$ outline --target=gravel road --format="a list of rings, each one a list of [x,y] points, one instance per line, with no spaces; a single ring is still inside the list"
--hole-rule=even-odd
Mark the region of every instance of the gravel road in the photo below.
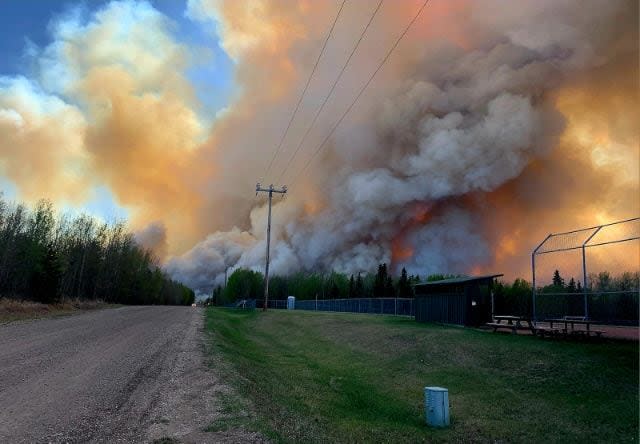
[[[205,365],[203,330],[203,310],[191,307],[125,307],[103,310],[62,318],[13,323],[0,326],[0,443],[41,442],[151,442],[165,437],[183,443],[229,442],[260,442],[260,436],[241,430],[212,433],[203,431],[216,417],[221,409],[217,397],[229,390],[215,374],[215,370]]]

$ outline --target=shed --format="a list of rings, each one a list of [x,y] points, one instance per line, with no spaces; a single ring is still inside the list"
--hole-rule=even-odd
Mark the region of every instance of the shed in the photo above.
[[[414,285],[415,293],[415,318],[417,322],[435,322],[468,326],[478,326],[490,321],[492,314],[491,292],[495,279],[503,274],[494,274],[481,276],[452,278],[436,281],[419,283]]]

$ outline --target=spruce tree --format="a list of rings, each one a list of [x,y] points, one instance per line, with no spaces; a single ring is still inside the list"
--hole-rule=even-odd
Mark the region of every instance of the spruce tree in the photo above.
[[[348,296],[350,298],[354,298],[355,296],[355,285],[353,273],[350,277],[349,283]]]
[[[564,280],[561,276],[559,272],[560,271],[556,269],[553,275],[552,282],[555,287],[563,288],[564,286]]]
[[[360,273],[358,273],[355,284],[355,296],[356,298],[360,298],[364,297],[364,286],[362,278]]]
[[[386,281],[387,276],[386,263],[384,264],[379,264],[377,273],[375,278],[373,292],[373,297],[379,298],[384,296]]]
[[[569,282],[567,286],[567,290],[569,293],[573,293],[576,292],[576,283],[574,278],[572,277]]]
[[[407,270],[403,267],[401,272],[401,276],[398,283],[398,297],[403,298],[408,298],[412,297],[411,280],[407,276]]]
[[[387,276],[384,288],[384,292],[383,297],[392,298],[390,297],[395,297],[395,293],[393,283],[392,277],[391,276]]]

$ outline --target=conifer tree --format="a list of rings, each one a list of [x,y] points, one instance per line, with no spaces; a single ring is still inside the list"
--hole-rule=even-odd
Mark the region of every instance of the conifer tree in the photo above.
[[[559,272],[560,271],[556,269],[553,274],[552,283],[555,287],[562,288],[564,287],[564,280],[561,276]]]
[[[349,284],[348,296],[349,298],[353,298],[356,297],[355,294],[355,285],[353,273],[350,277]]]
[[[408,278],[406,269],[403,267],[401,272],[401,276],[398,283],[398,297],[403,298],[409,298],[413,296],[413,290],[412,292],[411,281],[412,279]]]

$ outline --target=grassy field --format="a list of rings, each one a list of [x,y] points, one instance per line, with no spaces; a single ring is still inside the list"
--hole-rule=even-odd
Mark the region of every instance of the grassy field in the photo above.
[[[211,426],[212,431],[240,425],[259,430],[275,441],[288,442],[635,442],[638,436],[638,343],[596,343],[550,342],[527,336],[514,336],[460,328],[418,324],[411,319],[386,316],[282,311],[245,312],[211,308],[207,310],[207,328],[211,335],[211,353],[230,363],[226,373],[243,398],[227,400],[224,418]],[[436,385],[449,388],[452,426],[445,430],[433,430],[424,425],[423,386]]]

